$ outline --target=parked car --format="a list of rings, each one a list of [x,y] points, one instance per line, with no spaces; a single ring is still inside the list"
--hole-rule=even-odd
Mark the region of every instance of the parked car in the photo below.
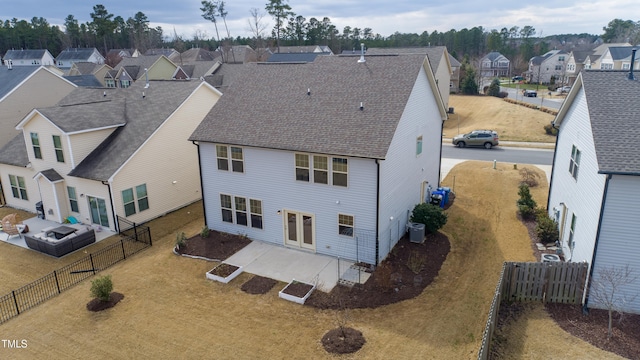
[[[555,90],[559,93],[568,93],[570,91],[571,87],[569,86],[562,86],[564,87],[560,87]]]
[[[533,90],[524,90],[523,92],[523,96],[528,97],[537,97],[537,91]]]
[[[513,76],[512,79],[512,81],[521,81],[525,79],[521,76]]]
[[[487,149],[490,149],[495,146],[499,145],[499,137],[496,131],[490,130],[474,130],[469,133],[455,136],[452,140],[452,144],[461,148],[468,146],[481,146]]]

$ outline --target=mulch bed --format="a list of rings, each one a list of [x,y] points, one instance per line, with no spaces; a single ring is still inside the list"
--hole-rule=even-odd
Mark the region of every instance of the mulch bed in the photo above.
[[[356,352],[364,345],[366,341],[362,333],[359,331],[349,327],[344,327],[342,328],[336,328],[329,331],[322,337],[321,342],[326,351],[330,353],[340,354],[344,354]]]
[[[97,312],[105,310],[113,307],[120,301],[124,298],[123,294],[116,292],[111,292],[108,301],[103,301],[97,298],[92,299],[86,306],[89,311]]]
[[[608,340],[608,313],[606,310],[594,309],[589,309],[588,315],[583,314],[581,305],[557,304],[546,304],[546,310],[561,328],[571,334],[599,348],[630,359],[640,359],[640,315],[632,314],[624,314],[622,315],[614,313],[612,328],[613,337]]]
[[[247,293],[252,294],[265,294],[269,292],[277,283],[277,281],[273,279],[256,275],[255,275],[241,286],[241,290]]]
[[[230,275],[239,268],[238,266],[222,263],[217,266],[208,272],[211,274],[224,278],[228,277]]]
[[[346,286],[338,285],[333,288],[330,293],[316,291],[306,300],[305,305],[323,309],[366,308],[373,308],[413,298],[421,294],[426,287],[433,282],[438,273],[450,250],[450,245],[448,237],[442,233],[428,234],[425,242],[421,244],[410,242],[406,236],[401,239],[388,256],[373,273],[370,279],[364,284],[357,284],[350,288]],[[422,269],[416,274],[411,270],[409,265],[422,262]],[[411,256],[419,261],[410,261]]]
[[[296,281],[294,281],[286,286],[283,290],[282,292],[299,298],[302,298],[307,295],[307,294],[313,287],[312,285]]]
[[[186,240],[186,245],[176,250],[179,254],[203,257],[212,260],[222,261],[226,259],[251,243],[250,239],[242,236],[219,232],[211,229],[208,238],[202,238],[199,234]]]

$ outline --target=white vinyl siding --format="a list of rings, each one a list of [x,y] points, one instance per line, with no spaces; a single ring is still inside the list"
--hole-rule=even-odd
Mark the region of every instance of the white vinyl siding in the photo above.
[[[69,200],[70,210],[73,212],[78,213],[79,211],[78,200],[76,191],[75,187],[73,187],[67,186],[67,192]]]
[[[58,135],[53,135],[52,138],[53,143],[53,147],[55,152],[57,162],[63,163],[65,162],[63,150],[62,146],[61,137]]]
[[[28,200],[28,197],[26,187],[26,183],[24,177],[12,175],[9,175],[11,189],[13,197],[17,199]]]
[[[34,154],[35,159],[42,159],[42,154],[39,140],[38,133],[32,132],[30,134],[32,146]]]
[[[602,268],[621,268],[628,265],[635,276],[640,275],[640,245],[637,240],[640,233],[640,177],[636,176],[613,175],[609,183],[606,198],[606,202],[603,215],[598,243],[598,247],[594,264],[593,275],[596,280]],[[631,298],[640,293],[640,276],[635,281],[621,289],[621,294]],[[635,301],[623,304],[622,311],[640,314],[640,298],[636,296]],[[590,298],[589,305],[601,309],[602,305],[598,304]]]
[[[566,261],[577,262],[585,261],[591,263],[594,244],[599,220],[605,180],[605,175],[599,174],[594,144],[584,91],[580,89],[562,121],[559,132],[552,180],[549,197],[549,215],[553,216],[553,208],[561,208],[561,202],[567,209],[564,223],[559,226],[565,230],[560,241],[563,253]],[[568,170],[572,152],[574,147],[580,150],[579,175],[576,180]],[[577,219],[572,241],[576,242],[575,247],[571,247],[569,242],[571,222],[572,218],[571,214],[575,214]]]

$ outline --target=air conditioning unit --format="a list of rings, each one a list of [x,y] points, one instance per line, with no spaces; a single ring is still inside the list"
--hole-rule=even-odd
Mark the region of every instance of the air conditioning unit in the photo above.
[[[541,256],[541,260],[543,263],[560,262],[561,260],[559,256],[560,255],[552,254],[542,254]]]

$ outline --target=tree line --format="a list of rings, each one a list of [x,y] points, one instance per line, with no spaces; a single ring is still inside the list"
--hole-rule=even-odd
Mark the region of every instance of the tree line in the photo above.
[[[223,0],[205,1],[201,2],[201,17],[214,23],[215,38],[208,38],[201,32],[197,32],[189,39],[173,34],[167,37],[161,27],[152,28],[146,15],[140,11],[128,19],[112,14],[101,4],[95,5],[90,15],[91,21],[80,23],[72,14],[65,17],[64,30],[41,17],[33,17],[31,21],[15,19],[0,21],[0,53],[4,54],[8,49],[48,49],[54,56],[64,49],[71,47],[94,47],[104,54],[111,48],[137,48],[141,53],[150,48],[173,47],[179,51],[192,47],[201,47],[212,51],[220,46],[239,45],[249,45],[255,48],[300,45],[324,45],[330,47],[334,53],[360,48],[360,43],[365,43],[367,47],[391,47],[446,46],[450,54],[465,63],[471,63],[491,51],[498,51],[510,59],[515,69],[524,71],[530,58],[554,48],[560,48],[567,43],[576,44],[578,39],[589,45],[599,36],[590,34],[575,34],[555,35],[543,37],[530,25],[488,30],[480,26],[442,32],[403,33],[397,32],[384,37],[372,29],[346,26],[341,30],[334,25],[329,17],[307,19],[303,15],[295,13],[285,0],[268,0],[263,10],[251,8],[248,23],[251,30],[250,37],[232,36],[226,24],[227,11]],[[606,42],[629,42],[633,44],[640,42],[640,22],[628,20],[614,19],[605,26],[600,37]],[[275,24],[269,33],[265,17],[268,13],[273,19]],[[227,32],[221,35],[217,24],[223,25]]]

